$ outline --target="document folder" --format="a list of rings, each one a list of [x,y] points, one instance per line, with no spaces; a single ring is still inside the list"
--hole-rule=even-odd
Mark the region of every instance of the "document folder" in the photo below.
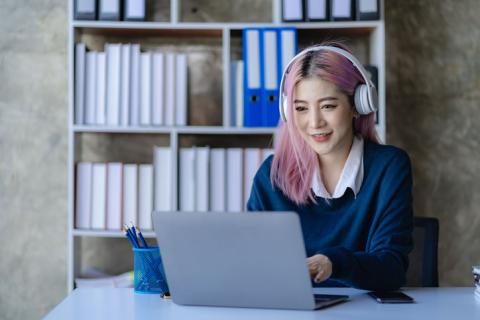
[[[356,0],[356,10],[357,20],[379,20],[379,0]]]
[[[275,127],[278,123],[279,117],[278,102],[279,74],[278,65],[280,61],[278,55],[279,49],[278,42],[277,29],[272,28],[262,29],[261,33],[263,46],[261,63],[262,67],[262,95],[261,99],[262,105],[262,126],[271,127]]]
[[[336,21],[343,21],[354,20],[354,12],[353,8],[354,0],[332,0],[331,3],[331,20]]]
[[[146,0],[124,0],[124,20],[127,21],[145,21],[146,19]]]
[[[329,20],[329,1],[327,0],[305,0],[305,10],[306,14],[305,14],[307,22],[308,21],[325,21]]]
[[[94,0],[75,0],[74,5],[74,19],[77,20],[95,20],[96,18],[96,1]]]
[[[303,1],[301,0],[282,0],[282,20],[286,22],[296,22],[303,21],[304,19],[304,14]]]
[[[120,20],[120,0],[99,0],[99,20],[111,20],[116,21]]]
[[[286,67],[292,58],[296,55],[297,51],[297,32],[296,28],[291,27],[287,28],[280,28],[278,32],[279,32],[279,62],[278,64],[280,79],[284,72]]]
[[[262,122],[261,105],[261,44],[260,29],[243,29],[243,59],[245,62],[244,105],[244,127],[260,127]]]

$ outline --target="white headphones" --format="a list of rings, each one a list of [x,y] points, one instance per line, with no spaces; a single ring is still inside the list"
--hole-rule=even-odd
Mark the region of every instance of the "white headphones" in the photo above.
[[[316,46],[304,50],[293,57],[286,67],[282,76],[280,84],[280,90],[279,109],[280,115],[283,121],[287,121],[287,117],[288,105],[287,96],[284,92],[284,84],[285,78],[288,73],[291,66],[297,58],[306,54],[309,52],[323,50],[334,52],[343,56],[349,60],[356,68],[360,73],[365,81],[365,84],[360,84],[355,88],[354,101],[356,109],[359,114],[364,115],[374,112],[378,109],[378,97],[376,89],[371,80],[367,77],[367,73],[360,62],[351,54],[345,50],[337,47],[329,46]]]

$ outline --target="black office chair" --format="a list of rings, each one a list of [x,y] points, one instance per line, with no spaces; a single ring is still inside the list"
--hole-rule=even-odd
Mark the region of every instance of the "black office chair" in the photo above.
[[[429,217],[414,217],[414,229],[413,234],[414,248],[409,256],[409,267],[407,273],[407,282],[406,286],[411,287],[438,287],[438,281],[437,256],[438,248],[439,226],[438,219]]]

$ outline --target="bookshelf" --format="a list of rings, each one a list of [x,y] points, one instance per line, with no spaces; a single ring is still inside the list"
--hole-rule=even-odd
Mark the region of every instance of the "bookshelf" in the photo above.
[[[155,21],[138,22],[116,21],[74,21],[73,16],[73,0],[69,0],[68,28],[68,203],[67,283],[69,292],[74,289],[74,280],[79,274],[82,262],[82,240],[96,238],[124,238],[122,231],[107,231],[75,229],[75,163],[79,161],[93,161],[152,162],[151,150],[153,146],[170,146],[172,155],[172,176],[171,181],[173,209],[178,210],[178,154],[181,146],[204,145],[239,147],[269,147],[275,128],[239,128],[230,125],[230,61],[241,58],[242,29],[248,27],[270,27],[293,26],[297,28],[299,49],[327,38],[340,37],[347,39],[349,45],[362,62],[378,66],[379,108],[377,130],[383,142],[386,136],[385,119],[385,30],[383,18],[383,1],[380,1],[380,21],[313,22],[281,23],[281,0],[270,0],[271,22],[182,22],[182,0],[161,0],[155,10],[169,10],[169,15],[164,12],[155,15]],[[208,85],[200,94],[193,86],[200,81],[201,69],[193,71],[188,95],[189,103],[187,107],[189,115],[188,126],[108,126],[78,125],[74,123],[74,84],[75,46],[76,42],[85,42],[89,48],[99,50],[107,42],[141,43],[142,48],[184,48],[198,60],[203,68],[210,67],[207,79]],[[144,236],[154,239],[154,232],[145,231]],[[211,106],[204,111],[202,104]],[[133,150],[125,145],[134,146]],[[202,117],[203,112],[209,116]]]

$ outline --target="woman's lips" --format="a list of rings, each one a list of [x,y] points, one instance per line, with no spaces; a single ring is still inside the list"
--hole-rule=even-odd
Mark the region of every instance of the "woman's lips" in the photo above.
[[[323,142],[328,141],[332,134],[332,132],[329,133],[325,134],[316,134],[312,135],[312,138],[317,142]]]

